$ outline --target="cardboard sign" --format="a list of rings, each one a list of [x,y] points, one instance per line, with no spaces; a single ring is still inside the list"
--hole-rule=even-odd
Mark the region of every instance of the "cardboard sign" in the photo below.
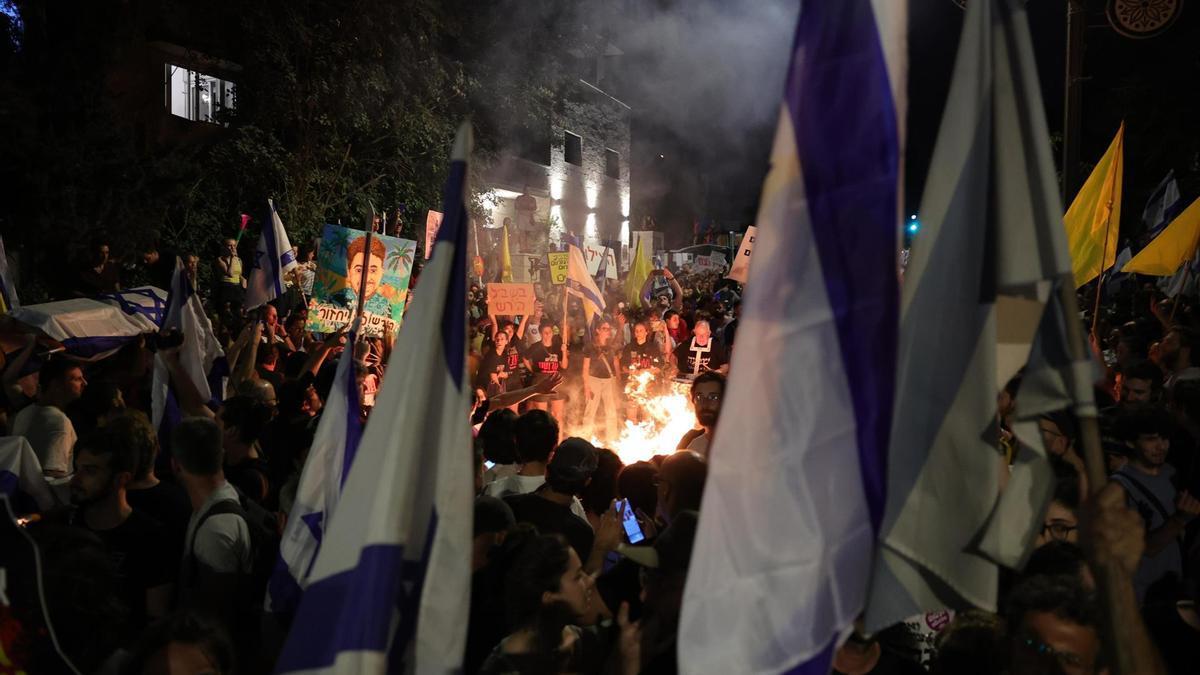
[[[725,255],[718,252],[714,252],[709,255],[713,269],[721,270],[725,269],[728,265]]]
[[[401,322],[406,304],[413,260],[416,252],[416,242],[384,235],[372,235],[371,252],[365,256],[365,232],[332,225],[325,225],[318,257],[318,268],[309,305],[307,330],[318,333],[331,333],[351,322],[358,309],[358,293],[362,274],[367,274],[362,333],[367,336],[382,336],[387,325],[395,332]]]
[[[443,214],[437,211],[429,210],[427,214],[425,246],[424,255],[425,259],[429,259],[431,255],[435,240],[443,218]]]
[[[552,252],[547,254],[551,283],[555,285],[559,285],[564,284],[568,274],[569,254],[565,252]]]
[[[611,248],[598,243],[584,243],[582,251],[589,275],[595,277],[599,271],[602,261],[607,257],[607,264],[605,277],[609,279],[618,279],[618,268],[615,254]]]
[[[500,316],[531,315],[534,311],[534,305],[536,297],[533,285],[524,283],[488,283],[487,288],[487,300],[489,316]]]
[[[752,255],[756,234],[756,226],[749,226],[727,277],[744,284],[746,283],[748,275],[748,270]]]

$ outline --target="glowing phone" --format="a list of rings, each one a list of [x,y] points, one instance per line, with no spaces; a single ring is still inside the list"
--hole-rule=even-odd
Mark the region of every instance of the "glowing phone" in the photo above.
[[[629,503],[628,499],[623,499],[621,503],[624,505],[623,518],[623,526],[628,540],[630,544],[637,544],[646,538],[639,525],[633,508]]]

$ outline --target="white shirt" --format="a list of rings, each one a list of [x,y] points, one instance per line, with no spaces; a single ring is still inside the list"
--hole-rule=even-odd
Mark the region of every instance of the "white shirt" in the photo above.
[[[695,452],[707,460],[710,442],[710,439],[707,433],[698,436],[690,442],[686,449]]]
[[[212,570],[219,573],[250,572],[252,563],[251,554],[251,537],[248,526],[244,519],[235,514],[217,514],[206,520],[197,534],[196,527],[201,519],[216,502],[227,500],[238,500],[238,493],[232,485],[226,482],[216,489],[199,509],[193,512],[188,525],[185,541],[184,561],[189,561],[194,533],[195,545],[195,554],[197,561]]]
[[[497,479],[485,486],[483,491],[484,495],[500,498],[511,495],[532,493],[544,484],[545,480],[544,476],[526,476],[514,474]],[[577,497],[573,497],[570,509],[573,514],[581,518],[584,522],[588,522],[585,512],[580,501]]]
[[[58,407],[35,404],[31,404],[18,412],[13,421],[13,435],[24,436],[30,444],[41,465],[43,472],[59,471],[65,474],[71,473],[73,466],[73,448],[77,440],[77,435],[69,418]]]

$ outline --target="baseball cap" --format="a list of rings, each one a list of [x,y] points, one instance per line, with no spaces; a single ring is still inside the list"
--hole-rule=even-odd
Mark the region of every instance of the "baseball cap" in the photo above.
[[[689,565],[698,523],[698,511],[684,511],[680,512],[656,539],[649,545],[634,546],[625,544],[618,545],[617,552],[644,567],[657,570],[664,573],[686,573]]]
[[[598,455],[592,444],[578,437],[570,437],[561,442],[555,449],[547,467],[549,473],[563,480],[581,480],[591,477],[598,465]]]

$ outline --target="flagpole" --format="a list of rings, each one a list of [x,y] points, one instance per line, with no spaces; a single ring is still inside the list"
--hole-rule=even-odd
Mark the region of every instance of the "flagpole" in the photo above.
[[[1108,247],[1112,223],[1113,205],[1113,194],[1116,182],[1119,178],[1119,172],[1115,170],[1118,165],[1123,163],[1123,138],[1118,147],[1109,170],[1108,198],[1104,242],[1102,250],[1102,257],[1100,262],[1101,268],[1097,281],[1096,297],[1093,312],[1093,319],[1091,331],[1094,335],[1098,326],[1099,312],[1104,278],[1106,270],[1105,264],[1107,257]]]
[[[365,295],[370,262],[371,247],[374,224],[375,211],[372,202],[368,200],[370,212],[368,216],[368,225],[365,237],[366,237],[363,255],[363,272],[361,276],[358,291],[358,301],[357,305],[356,318],[361,318],[365,309]]]
[[[1109,652],[1113,657],[1114,673],[1137,673],[1129,643],[1120,637],[1130,623],[1137,620],[1137,616],[1128,616],[1118,598],[1123,585],[1111,568],[1101,566],[1093,570],[1098,578],[1098,587],[1104,611],[1106,634],[1110,642]],[[1096,409],[1094,405],[1086,408],[1074,410],[1080,424],[1080,436],[1086,475],[1090,496],[1094,497],[1104,488],[1108,481],[1105,458],[1102,449]],[[1078,303],[1069,277],[1059,282],[1060,304],[1071,360],[1077,363],[1086,363],[1091,359],[1084,346],[1084,338],[1079,321]]]

